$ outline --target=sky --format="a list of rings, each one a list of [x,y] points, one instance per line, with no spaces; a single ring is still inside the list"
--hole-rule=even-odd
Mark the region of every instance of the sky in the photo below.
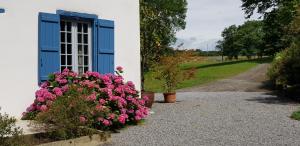
[[[241,7],[242,3],[241,0],[188,0],[188,8],[186,22],[187,22],[186,29],[182,30],[177,33],[177,42],[175,45],[175,47],[182,43],[185,44],[179,48],[193,49],[210,50],[214,50],[216,42],[222,38],[221,33],[225,27],[235,24],[239,25],[246,21],[244,13]],[[252,19],[259,18],[256,13]]]

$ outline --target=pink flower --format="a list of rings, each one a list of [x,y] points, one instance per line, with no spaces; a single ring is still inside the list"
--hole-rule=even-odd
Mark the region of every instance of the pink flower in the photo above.
[[[110,84],[106,86],[108,87],[106,88],[112,89],[113,90],[115,86],[111,84]]]
[[[79,117],[80,123],[84,123],[88,120],[83,116],[81,116]]]
[[[121,84],[123,82],[123,78],[121,76],[117,76],[116,78],[115,76],[114,82],[118,84]]]
[[[95,107],[97,111],[99,111],[103,110],[103,106],[101,105],[96,105],[96,107]]]
[[[134,88],[135,88],[135,86],[132,81],[128,81],[127,84],[129,87]]]
[[[113,119],[112,120],[115,118],[115,114],[110,114],[109,117],[109,119]]]
[[[61,90],[63,92],[69,91],[67,90],[69,89],[68,85],[66,85],[62,87]]]
[[[101,75],[100,78],[105,85],[109,85],[112,84],[112,81],[109,74],[105,74],[107,75]]]
[[[88,71],[82,75],[83,77],[87,78],[92,77],[99,78],[100,76],[101,75],[97,72],[94,72]]]
[[[64,72],[68,72],[71,71],[67,68],[66,68],[62,71]]]
[[[143,96],[142,99],[145,99],[143,100],[148,101],[149,99],[149,97],[147,96]]]
[[[96,98],[96,93],[95,92],[93,93],[86,98],[90,101],[95,101],[97,97]]]
[[[63,94],[62,90],[60,89],[62,88],[55,87],[53,90],[54,94],[56,94],[58,96],[62,96]]]
[[[62,78],[60,76],[55,79],[59,84],[65,84],[69,82],[65,79],[63,78]]]
[[[44,82],[39,86],[42,88],[47,88],[49,84],[48,85],[48,81]]]
[[[110,124],[110,122],[108,120],[104,119],[102,123],[106,126],[109,126]]]
[[[44,97],[38,97],[37,100],[39,102],[45,102],[45,101]]]
[[[121,114],[126,114],[127,110],[123,108],[121,110]]]
[[[125,124],[126,120],[126,116],[125,116],[122,114],[121,114],[118,119],[118,120],[121,124]]]
[[[102,117],[98,117],[97,120],[98,121],[100,122],[104,120],[104,118]]]
[[[139,100],[139,102],[141,105],[145,105],[145,100]]]
[[[48,109],[46,105],[42,105],[40,108],[40,110],[44,112],[45,111]]]
[[[78,74],[74,72],[70,72],[68,75],[72,77],[76,77],[77,75]]]
[[[122,73],[123,71],[123,67],[119,66],[118,65],[116,69],[118,69],[116,70]]]
[[[101,105],[105,104],[107,102],[103,99],[100,99],[99,102]]]
[[[26,110],[28,112],[34,111],[35,109],[35,104],[34,103],[30,105]]]
[[[92,122],[90,124],[99,124],[108,128],[126,124],[126,122],[131,122],[140,120],[146,117],[148,113],[148,109],[144,105],[148,98],[146,97],[138,98],[138,92],[135,88],[133,82],[129,81],[125,83],[124,78],[119,74],[123,72],[123,67],[119,66],[116,69],[116,74],[100,74],[97,72],[91,72],[89,71],[80,76],[76,73],[67,69],[64,70],[60,73],[54,73],[55,79],[55,86],[50,86],[50,81],[47,81],[41,84],[40,89],[35,92],[36,98],[33,104],[27,108],[24,116],[33,112],[37,112],[46,111],[52,107],[54,102],[55,102],[56,98],[61,98],[60,96],[67,94],[70,89],[76,89],[73,91],[77,92],[80,97],[84,97],[86,102],[90,105],[92,109],[87,113],[94,118],[90,119],[83,115],[75,117],[82,123]],[[76,104],[70,102],[69,106],[73,108]],[[88,92],[89,94],[85,94]]]
[[[132,110],[128,110],[128,113],[134,113],[134,110],[130,109]]]
[[[118,93],[122,93],[123,91],[122,87],[118,86],[120,87],[117,87],[114,91]]]
[[[139,116],[135,116],[135,120],[139,121],[140,119],[141,121],[141,117]]]

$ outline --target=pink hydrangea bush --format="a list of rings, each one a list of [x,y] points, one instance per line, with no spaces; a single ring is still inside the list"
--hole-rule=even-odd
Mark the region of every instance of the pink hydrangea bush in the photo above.
[[[62,98],[71,88],[76,87],[76,92],[80,93],[84,99],[84,101],[88,103],[92,110],[87,113],[83,113],[78,117],[78,121],[84,125],[84,123],[92,123],[93,128],[102,129],[112,129],[122,127],[131,123],[136,123],[144,119],[148,114],[148,108],[144,106],[147,99],[147,97],[139,98],[139,94],[132,81],[125,82],[121,74],[123,71],[123,67],[117,67],[116,75],[112,74],[100,74],[97,72],[87,72],[81,76],[74,72],[67,69],[60,73],[55,73],[49,76],[49,80],[42,83],[39,90],[35,94],[36,97],[34,101],[26,110],[23,114],[23,119],[34,119],[40,113],[46,112],[50,109],[52,104],[59,98]]]

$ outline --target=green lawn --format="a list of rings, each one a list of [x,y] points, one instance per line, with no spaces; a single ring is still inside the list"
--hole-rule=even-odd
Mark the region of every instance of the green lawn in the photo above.
[[[300,122],[300,109],[299,111],[293,112],[292,116],[291,117],[292,119],[299,120]]]
[[[232,61],[228,62],[218,63],[215,61],[209,61],[193,62],[185,63],[181,65],[181,69],[186,70],[186,69],[195,68],[196,70],[195,76],[191,79],[185,81],[178,85],[178,89],[199,85],[226,78],[239,74],[248,70],[258,65],[259,64],[267,62],[271,62],[271,58],[266,58],[262,59],[247,60],[237,61]],[[162,82],[153,78],[155,74],[155,72],[148,72],[145,76],[145,87],[146,91],[162,92],[162,85],[161,87]]]

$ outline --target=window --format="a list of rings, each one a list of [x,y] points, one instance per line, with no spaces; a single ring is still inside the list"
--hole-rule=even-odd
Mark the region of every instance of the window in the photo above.
[[[91,27],[90,23],[81,21],[62,20],[60,24],[60,39],[61,37],[60,46],[60,69],[61,71],[66,68],[67,68],[74,71],[79,73],[79,75],[81,75],[85,72],[87,71],[91,71],[91,67],[92,63],[91,58]]]
[[[97,15],[59,10],[57,10],[56,14],[39,12],[38,23],[38,62],[38,79],[40,83],[48,79],[49,74],[63,70],[64,68],[68,68],[80,74],[82,74],[87,71],[96,71],[103,74],[106,73],[114,73],[114,58],[115,54],[114,49],[114,21],[109,20],[99,19]]]

